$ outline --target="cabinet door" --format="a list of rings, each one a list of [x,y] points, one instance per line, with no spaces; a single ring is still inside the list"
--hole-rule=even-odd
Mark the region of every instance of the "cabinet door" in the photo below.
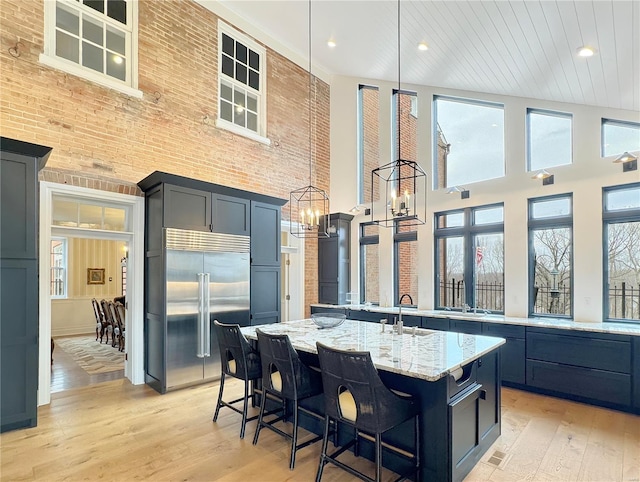
[[[258,266],[251,266],[251,325],[256,325],[279,322],[281,317],[280,282],[280,267]]]
[[[209,192],[201,191],[184,187],[164,184],[164,226],[191,230],[206,231],[211,231],[212,215],[212,194]]]
[[[423,328],[435,330],[445,331],[449,331],[450,327],[450,320],[447,318],[440,318],[422,317]]]
[[[243,199],[217,194],[212,194],[212,207],[213,211],[212,222],[212,232],[237,235],[250,235],[249,214],[249,200]]]
[[[1,333],[0,364],[0,405],[1,431],[24,427],[32,427],[36,425],[37,415],[38,359],[38,311],[37,260],[3,260],[0,267],[0,286],[2,302],[0,306],[0,329]]]
[[[36,214],[37,184],[36,164],[33,158],[8,152],[2,152],[0,167],[0,217],[3,229],[0,230],[0,248],[2,258],[25,259],[37,257],[36,240]]]
[[[338,257],[339,241],[338,236],[337,237],[323,238],[318,240],[318,272],[319,292],[318,303],[339,304],[339,299],[338,293],[339,285]]]
[[[478,421],[480,397],[482,390],[481,385],[476,384],[462,393],[449,403],[449,425],[451,433],[451,474],[466,473],[476,464],[473,455],[480,442],[480,435],[478,429]]]
[[[275,205],[253,201],[251,203],[251,261],[252,265],[266,266],[275,266],[280,267],[281,259],[281,216],[280,207]]]
[[[481,334],[482,328],[482,323],[473,321],[450,319],[450,331],[468,334]]]
[[[522,384],[526,384],[525,373],[526,360],[525,347],[525,327],[516,325],[506,325],[491,323],[483,323],[482,335],[501,337],[506,338],[506,344],[500,347],[501,355],[502,381],[506,382]]]

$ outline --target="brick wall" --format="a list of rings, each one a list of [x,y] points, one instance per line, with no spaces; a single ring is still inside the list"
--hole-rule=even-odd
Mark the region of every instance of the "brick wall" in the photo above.
[[[44,49],[44,2],[40,0],[1,0],[0,9],[0,135],[54,148],[40,179],[109,191],[140,195],[136,183],[153,171],[158,170],[288,199],[290,190],[308,185],[309,161],[309,77],[306,71],[268,48],[266,58],[267,114],[267,135],[272,141],[271,147],[217,128],[217,16],[189,0],[160,1],[142,0],[138,2],[139,33],[138,64],[139,89],[144,93],[143,99],[137,99],[40,64],[38,58]],[[316,186],[329,190],[329,86],[318,79],[314,94],[314,165]],[[307,242],[305,305],[317,301],[317,252]],[[18,43],[19,58],[7,52]],[[282,217],[289,217],[286,207]]]

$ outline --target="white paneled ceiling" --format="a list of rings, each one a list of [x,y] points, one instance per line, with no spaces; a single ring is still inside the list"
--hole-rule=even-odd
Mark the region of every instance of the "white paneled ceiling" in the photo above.
[[[640,111],[640,0],[562,0],[558,1],[536,0],[505,1],[477,0],[414,1],[402,0],[400,4],[401,84],[415,84]],[[332,74],[398,82],[398,1],[312,0],[312,65]],[[277,50],[276,43],[304,59],[308,59],[308,2],[295,0],[276,1],[222,0],[221,5],[271,38],[271,42],[258,38]],[[597,53],[591,58],[577,57],[577,48],[584,45],[595,47]],[[196,0],[214,11],[213,0]],[[418,51],[417,44],[425,41],[430,48],[426,51]],[[335,39],[337,45],[334,49],[326,46],[329,38]]]

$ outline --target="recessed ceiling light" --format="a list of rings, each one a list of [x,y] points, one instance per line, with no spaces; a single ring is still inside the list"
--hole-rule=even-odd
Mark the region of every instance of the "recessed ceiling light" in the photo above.
[[[594,55],[596,50],[592,47],[588,46],[582,46],[577,49],[578,56],[583,57],[590,57]]]
[[[332,38],[331,38],[327,41],[327,45],[331,48],[333,48],[337,46],[336,41]]]
[[[428,50],[429,46],[428,45],[426,42],[420,42],[418,45],[418,49],[422,51],[424,51]]]

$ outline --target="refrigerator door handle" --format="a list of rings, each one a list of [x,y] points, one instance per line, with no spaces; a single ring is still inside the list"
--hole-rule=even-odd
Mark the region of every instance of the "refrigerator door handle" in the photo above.
[[[210,273],[204,273],[203,292],[203,308],[204,306],[203,325],[204,336],[203,343],[203,357],[211,357],[211,352],[210,348],[211,344],[210,315]]]
[[[205,284],[205,276],[208,277],[205,273],[197,273],[198,281],[198,308],[197,331],[197,351],[196,356],[202,359],[205,355],[204,342],[204,317],[205,313],[204,302],[205,297],[204,292],[205,286],[208,292],[208,283]]]

